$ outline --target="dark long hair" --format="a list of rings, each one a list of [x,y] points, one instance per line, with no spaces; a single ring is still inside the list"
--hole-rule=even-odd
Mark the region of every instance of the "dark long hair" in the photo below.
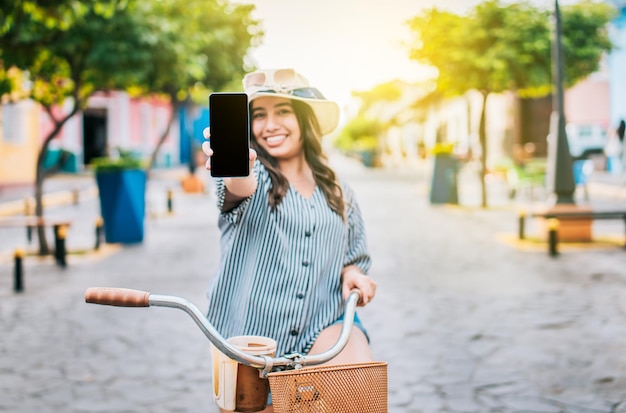
[[[292,100],[291,103],[297,120],[299,124],[305,159],[312,170],[315,181],[323,193],[331,209],[344,219],[345,206],[342,190],[335,173],[328,165],[328,159],[322,149],[321,140],[322,136],[318,121],[311,107],[303,102]],[[289,189],[289,183],[285,176],[279,170],[277,161],[266,152],[257,142],[251,131],[251,147],[256,150],[260,162],[265,166],[269,173],[272,185],[268,194],[268,202],[274,210],[282,201]]]

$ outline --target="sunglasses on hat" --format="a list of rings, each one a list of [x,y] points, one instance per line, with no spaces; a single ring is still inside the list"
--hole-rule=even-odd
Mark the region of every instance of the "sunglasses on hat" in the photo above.
[[[316,88],[310,87],[307,80],[292,69],[278,69],[276,70],[250,73],[244,77],[244,88],[246,92],[250,94],[263,93],[268,93],[285,94],[297,97],[309,99],[325,99],[322,93]]]

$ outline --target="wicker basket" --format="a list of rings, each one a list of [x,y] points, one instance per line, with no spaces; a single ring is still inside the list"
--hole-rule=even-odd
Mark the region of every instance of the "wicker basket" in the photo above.
[[[387,362],[370,362],[368,363],[313,367],[272,373],[268,375],[275,413],[388,413]]]

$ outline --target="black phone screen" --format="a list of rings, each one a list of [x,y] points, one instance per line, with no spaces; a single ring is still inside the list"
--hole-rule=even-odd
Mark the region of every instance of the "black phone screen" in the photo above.
[[[249,118],[248,99],[246,93],[212,93],[209,98],[210,135],[210,145],[213,151],[211,158],[211,176],[216,177],[240,177],[249,175]]]

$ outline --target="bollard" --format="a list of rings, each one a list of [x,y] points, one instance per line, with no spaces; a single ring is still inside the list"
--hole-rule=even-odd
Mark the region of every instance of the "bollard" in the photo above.
[[[58,265],[65,268],[67,264],[66,259],[66,248],[65,241],[67,233],[67,226],[63,225],[54,225],[55,241],[55,258]]]
[[[96,221],[95,236],[95,245],[94,250],[99,250],[102,240],[103,231],[102,233],[103,226],[103,221],[102,217],[98,217]]]
[[[624,224],[626,227],[626,215],[624,215]],[[624,242],[624,248],[626,248],[626,242]]]
[[[549,255],[553,257],[558,256],[558,250],[557,246],[558,242],[558,238],[559,220],[555,218],[550,218],[552,219],[548,219],[548,233]]]
[[[32,242],[32,236],[33,226],[29,224],[26,225],[26,230],[27,240],[30,245]]]
[[[72,191],[72,201],[73,205],[79,205],[79,190],[76,188],[75,187]]]
[[[173,203],[172,199],[173,197],[173,193],[171,189],[168,189],[167,194],[167,210],[169,214],[172,214],[173,210]]]
[[[30,198],[28,196],[24,201],[24,214],[25,216],[29,216],[32,215],[32,203]]]
[[[22,292],[24,287],[23,284],[23,265],[24,251],[20,249],[16,249],[14,253],[14,292],[18,293]]]
[[[518,216],[518,236],[519,240],[523,240],[525,237],[525,223],[526,213],[524,210],[520,210]]]

